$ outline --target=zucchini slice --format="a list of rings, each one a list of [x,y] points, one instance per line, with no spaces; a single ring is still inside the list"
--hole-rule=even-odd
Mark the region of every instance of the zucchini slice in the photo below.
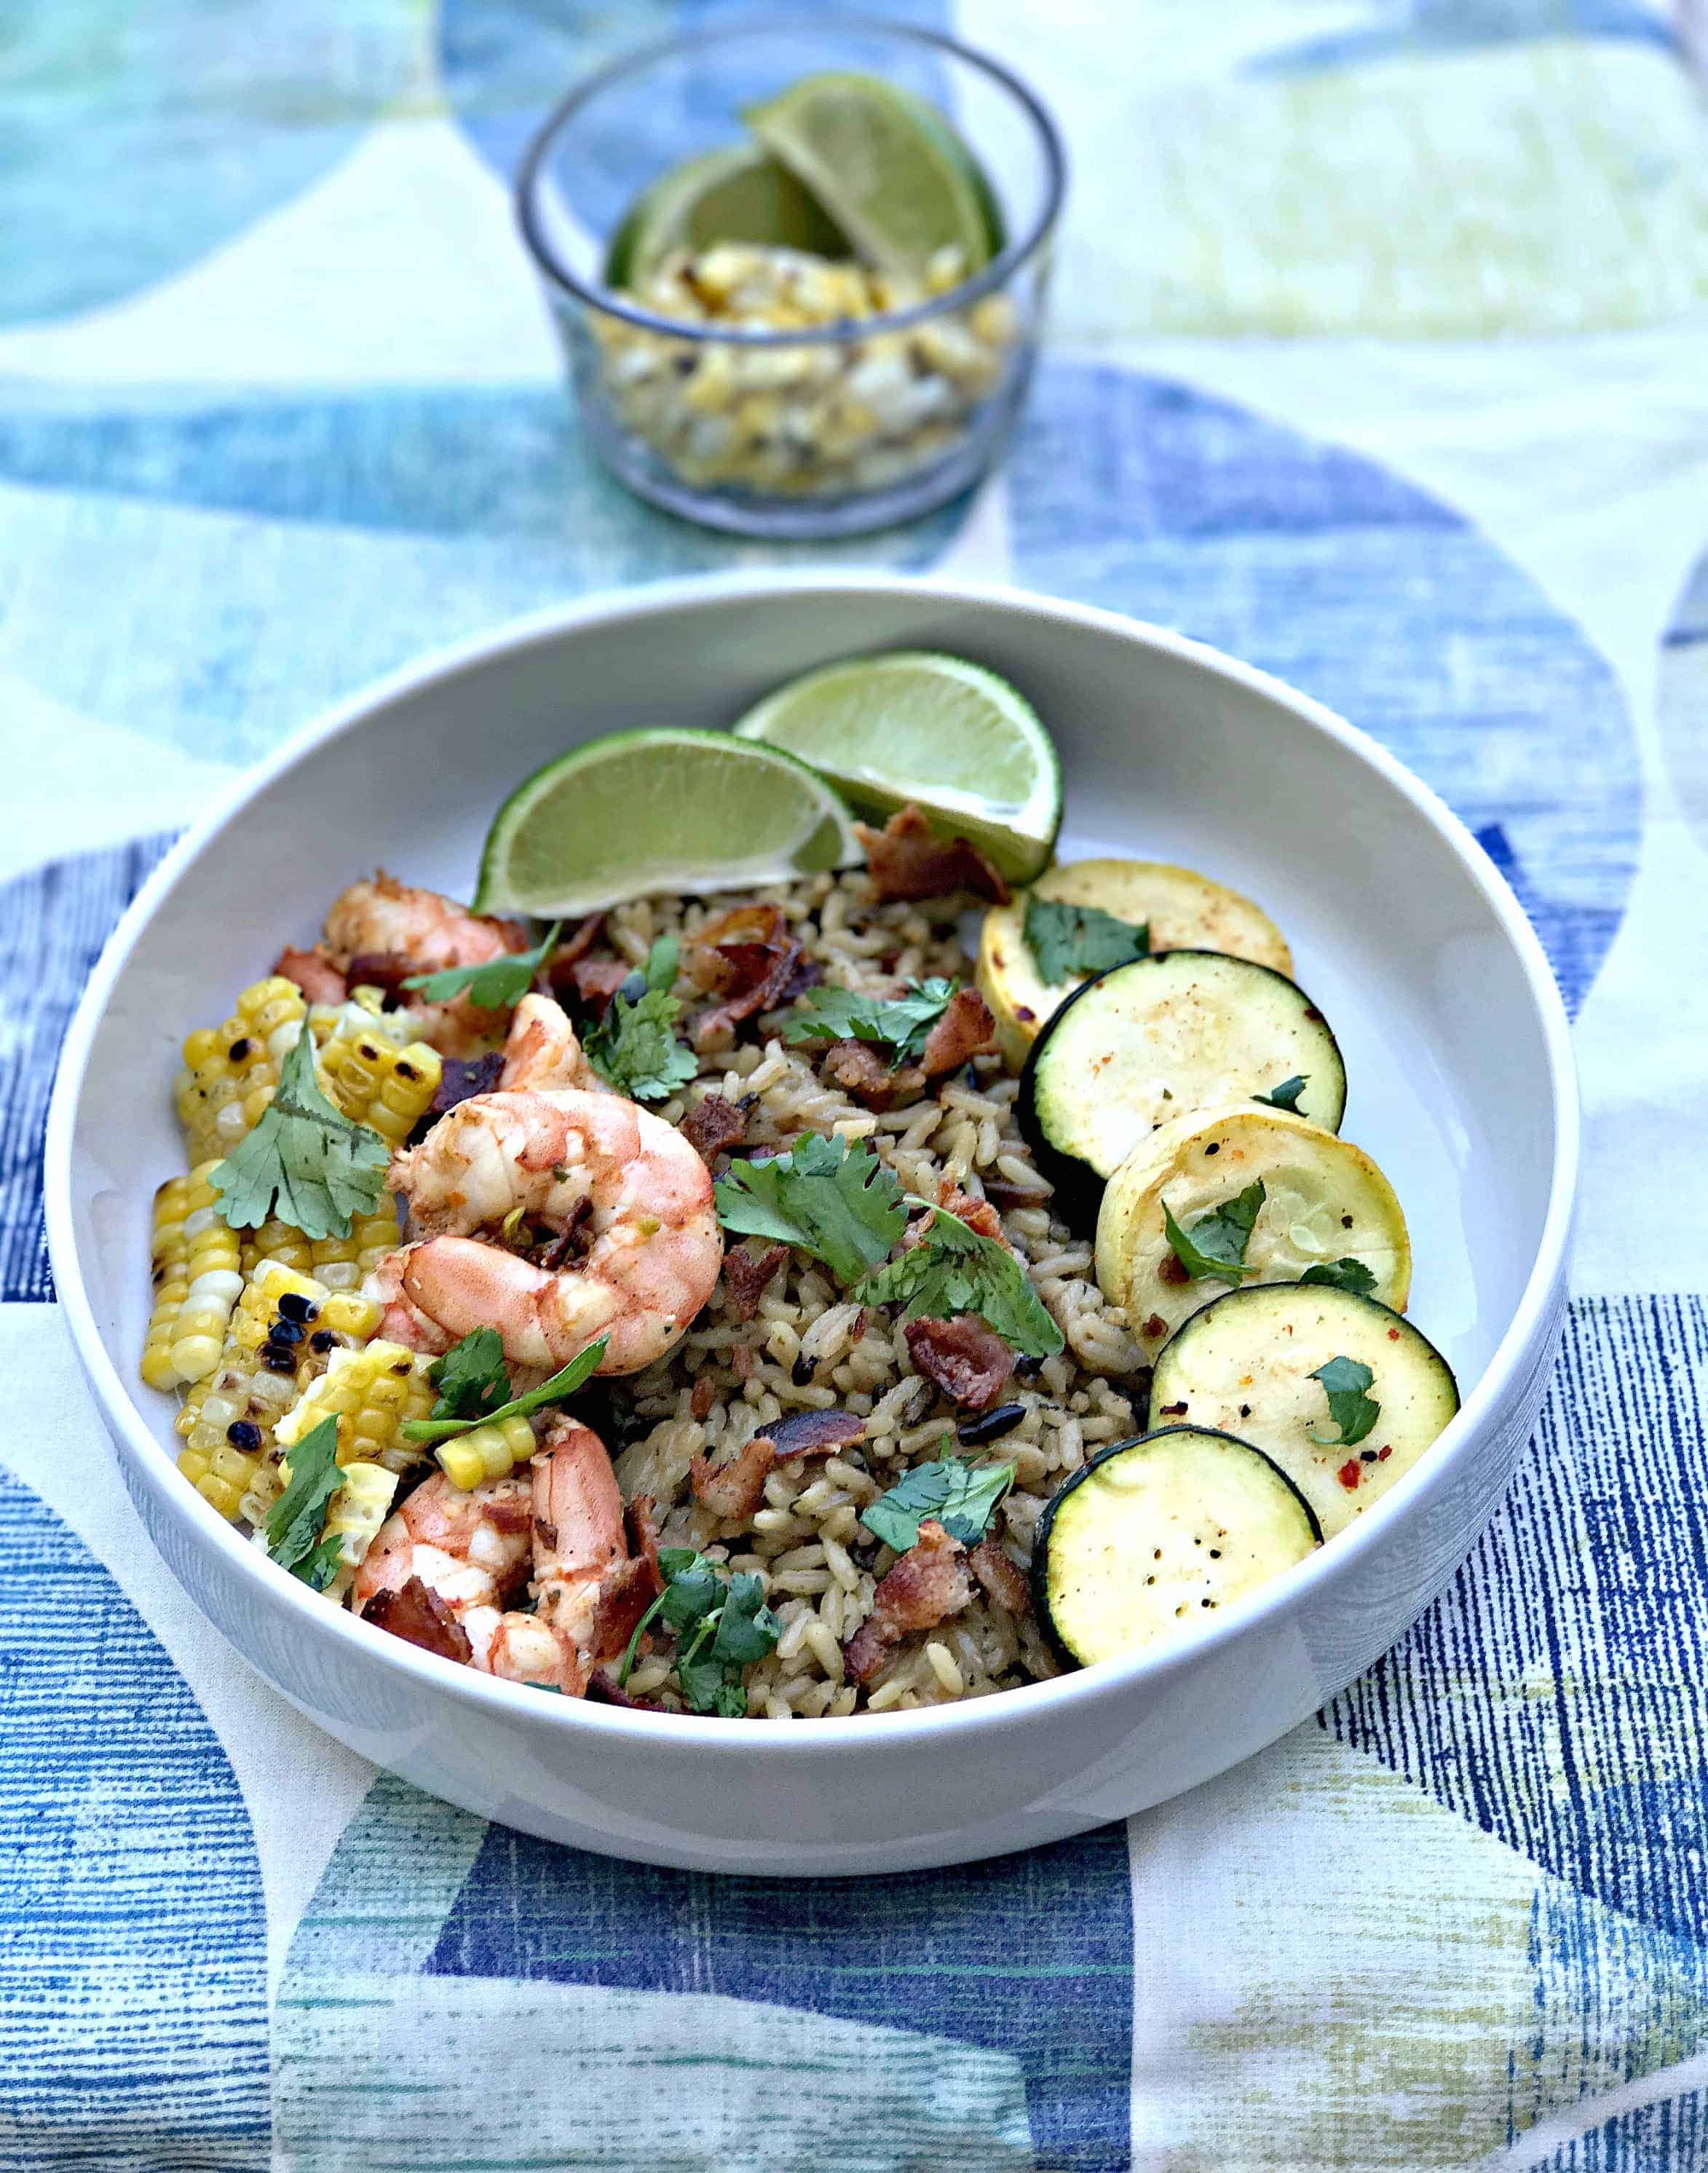
[[[1338,1130],[1345,1103],[1345,1075],[1338,1045],[1323,1016],[1295,982],[1268,968],[1220,953],[1179,949],[1115,968],[1086,984],[1067,1000],[1032,1046],[1021,1080],[1016,1113],[1040,1168],[1056,1185],[1068,1208],[1094,1209],[1102,1184],[1157,1126],[1185,1114],[1254,1097],[1302,1075],[1306,1083],[1295,1104],[1299,1114],[1332,1132]]]
[[[1169,1243],[1165,1209],[1189,1238],[1197,1222],[1261,1179],[1265,1193],[1246,1243],[1244,1284],[1295,1283],[1312,1268],[1355,1259],[1376,1278],[1370,1295],[1401,1311],[1409,1296],[1411,1255],[1404,1213],[1377,1162],[1358,1146],[1292,1113],[1247,1103],[1176,1119],[1140,1141],[1111,1178],[1102,1194],[1096,1226],[1096,1275],[1105,1297],[1125,1308],[1134,1333],[1149,1359],[1186,1318],[1227,1291],[1228,1281],[1190,1278]]]
[[[1326,1538],[1342,1531],[1416,1463],[1457,1411],[1460,1399],[1452,1372],[1438,1351],[1400,1314],[1372,1299],[1319,1286],[1270,1285],[1233,1291],[1194,1313],[1166,1345],[1156,1363],[1150,1408],[1151,1425],[1183,1422],[1212,1428],[1236,1426],[1280,1466],[1312,1504]],[[1340,1440],[1317,1370],[1336,1356],[1367,1366],[1373,1378],[1366,1394],[1381,1407],[1373,1428],[1355,1445]]]
[[[1011,1070],[1018,1071],[1045,1022],[1087,975],[1080,973],[1053,984],[1044,979],[1024,932],[1027,898],[1094,909],[1132,926],[1148,926],[1152,952],[1184,948],[1228,953],[1291,975],[1291,954],[1280,931],[1256,904],[1237,892],[1183,866],[1134,860],[1099,858],[1053,867],[1007,906],[991,908],[983,919],[976,975],[977,985],[993,1014],[999,1048]]]
[[[1310,1554],[1323,1536],[1311,1506],[1284,1472],[1262,1450],[1226,1433],[1195,1426],[1172,1426],[1106,1449],[1068,1479],[1047,1506],[1037,1529],[1032,1572],[1034,1610],[1059,1651],[1069,1662],[1087,1665],[1177,1640]]]

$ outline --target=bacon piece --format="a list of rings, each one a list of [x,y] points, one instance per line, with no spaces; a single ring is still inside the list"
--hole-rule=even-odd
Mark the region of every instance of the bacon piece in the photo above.
[[[644,1615],[663,1587],[656,1563],[633,1558],[617,1563],[601,1580],[592,1631],[592,1656],[595,1661],[621,1657]]]
[[[689,1024],[688,1038],[696,1049],[716,1046],[732,1038],[737,1024],[780,1003],[804,955],[804,946],[792,932],[781,908],[769,903],[731,907],[705,923],[683,948],[683,969],[692,987],[720,1000],[703,1011]]]
[[[974,989],[964,988],[956,991],[928,1034],[920,1058],[920,1065],[927,1078],[935,1078],[952,1071],[977,1054],[984,1053],[994,1046],[994,1021],[982,996]]]
[[[1015,1185],[986,1174],[983,1178],[987,1200],[1002,1211],[1047,1204],[1053,1195],[1053,1187],[1043,1186],[1036,1189]]]
[[[466,1665],[471,1661],[472,1650],[468,1636],[448,1604],[418,1577],[411,1576],[401,1588],[381,1589],[368,1601],[361,1619],[424,1650]]]
[[[574,961],[568,972],[578,999],[584,1006],[601,1013],[633,970],[623,960],[612,957],[586,956]]]
[[[876,1588],[871,1614],[842,1648],[849,1677],[859,1684],[869,1683],[882,1670],[902,1641],[912,1632],[930,1628],[962,1610],[971,1601],[973,1588],[967,1566],[967,1550],[935,1518],[922,1520],[916,1545],[897,1561]]]
[[[823,1409],[808,1409],[791,1413],[776,1422],[769,1431],[777,1459],[828,1455],[865,1439],[865,1421],[852,1412],[834,1406]]]
[[[591,1196],[584,1194],[569,1211],[563,1227],[536,1255],[536,1264],[549,1272],[556,1272],[569,1263],[585,1259],[591,1249],[595,1239],[590,1227],[595,1210]]]
[[[994,1538],[987,1537],[972,1548],[968,1558],[969,1565],[980,1586],[996,1605],[1012,1615],[1024,1613],[1028,1604],[1029,1593],[1026,1575],[1007,1555]]]
[[[951,1319],[917,1318],[904,1324],[903,1333],[913,1367],[959,1405],[975,1411],[989,1408],[1008,1380],[1015,1365],[1015,1353],[977,1315],[962,1314]]]
[[[735,1103],[714,1092],[687,1113],[677,1127],[709,1167],[719,1154],[740,1146],[746,1138],[747,1113]]]
[[[988,1200],[978,1199],[960,1189],[950,1178],[939,1179],[940,1202],[943,1208],[962,1221],[978,1234],[1007,1245],[997,1211]],[[928,1214],[917,1217],[904,1232],[901,1242],[903,1249],[912,1249],[927,1237],[934,1217]]]
[[[573,968],[589,952],[603,931],[606,914],[601,910],[585,918],[568,938],[560,942],[546,962],[543,971],[549,987],[555,995],[576,991]]]
[[[655,1712],[662,1709],[652,1701],[635,1697],[617,1683],[614,1676],[603,1669],[595,1669],[590,1677],[585,1695],[587,1701],[606,1704],[629,1711]]]
[[[735,1318],[746,1322],[755,1317],[760,1298],[768,1285],[788,1261],[789,1248],[780,1243],[773,1244],[757,1256],[746,1245],[733,1247],[725,1255],[723,1272],[728,1296],[728,1309]]]
[[[894,1068],[886,1063],[871,1044],[855,1039],[845,1039],[831,1043],[822,1060],[823,1076],[876,1113],[888,1110],[902,1099],[915,1099],[924,1086],[924,1073],[917,1066],[908,1065]]]
[[[419,971],[405,952],[359,952],[350,958],[346,975],[349,987],[369,986],[380,989],[389,1009],[409,1003],[424,1004],[427,1000],[417,992],[405,989],[404,981]]]
[[[281,952],[272,968],[272,973],[293,981],[310,1004],[342,1004],[348,995],[346,977],[321,949],[304,950],[288,947]]]
[[[658,1537],[655,1502],[650,1496],[638,1496],[626,1507],[624,1514],[625,1529],[631,1556],[647,1564],[656,1590],[662,1590],[662,1577],[658,1561]]]
[[[469,1060],[451,1057],[444,1059],[440,1081],[429,1108],[435,1118],[474,1096],[492,1092],[497,1088],[504,1061],[501,1053],[494,1052]]]
[[[858,822],[854,828],[867,853],[870,875],[876,902],[936,898],[964,888],[997,904],[1008,903],[1011,893],[1005,879],[990,861],[966,839],[937,838],[919,806],[910,803],[892,817],[881,833]]]
[[[708,1459],[696,1453],[690,1462],[690,1480],[696,1500],[721,1519],[745,1519],[752,1516],[762,1502],[764,1486],[776,1458],[775,1446],[771,1438],[762,1433],[752,1438],[734,1458],[714,1468]]]

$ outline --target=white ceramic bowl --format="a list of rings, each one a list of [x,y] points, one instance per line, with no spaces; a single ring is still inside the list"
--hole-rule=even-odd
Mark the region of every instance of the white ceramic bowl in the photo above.
[[[876,1872],[971,1859],[1048,1841],[1157,1802],[1243,1760],[1307,1717],[1392,1644],[1447,1582],[1490,1518],[1535,1420],[1562,1315],[1578,1119],[1565,1019],[1543,953],[1511,895],[1461,824],[1385,751],[1302,695],[1183,638],[1095,610],[992,589],[881,577],[762,575],[665,585],[536,617],[397,677],[306,731],[191,832],[148,882],[100,960],[67,1041],[47,1134],[47,1224],[58,1291],[137,1509],[173,1572],[209,1620],[305,1715],[356,1750],[471,1811],[587,1848],[676,1865],[783,1874]],[[1378,1154],[1409,1215],[1418,1264],[1410,1313],[1457,1369],[1464,1408],[1427,1457],[1345,1535],[1177,1649],[942,1710],[784,1724],[653,1716],[557,1700],[454,1666],[334,1610],[258,1554],[174,1472],[170,1404],[139,1387],[152,1188],[182,1161],[169,1092],[184,1033],[221,1015],[287,940],[310,941],[326,901],[379,860],[401,876],[466,894],[488,815],[515,780],[580,737],[644,723],[721,725],[789,675],[852,652],[894,645],[964,652],[1011,677],[1035,702],[1062,748],[1069,798],[1064,853],[1124,852],[1190,863],[1257,897],[1290,937],[1301,979],[1335,1023],[1350,1072],[1347,1135]]]

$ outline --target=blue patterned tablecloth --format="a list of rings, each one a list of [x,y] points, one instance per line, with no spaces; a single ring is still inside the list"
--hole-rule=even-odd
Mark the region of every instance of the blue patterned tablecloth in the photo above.
[[[899,11],[984,42],[1032,73],[1068,127],[1076,170],[1053,343],[1010,466],[969,504],[836,554],[880,565],[978,571],[1172,623],[1280,672],[1376,732],[1464,813],[1536,922],[1573,1012],[1588,1119],[1582,1232],[1567,1342],[1539,1432],[1498,1519],[1440,1604],[1333,1708],[1241,1770],[1145,1817],[1025,1858],[901,1879],[795,1886],[647,1870],[550,1847],[424,1799],[308,1729],[194,1615],[139,1532],[59,1323],[40,1235],[40,1135],[57,1044],[86,972],[128,896],[207,794],[329,701],[428,646],[591,587],[779,558],[675,525],[623,498],[581,455],[503,186],[548,95],[594,59],[721,1],[13,0],[0,32],[0,1361],[8,1393],[0,1469],[0,2171],[616,2167],[653,2173],[1447,2172],[1683,2173],[1708,2165],[1708,1474],[1702,1436],[1708,1177],[1700,1122],[1708,1016],[1708,124],[1661,9],[1635,0],[1138,0],[1119,10],[1020,0],[918,0]]]

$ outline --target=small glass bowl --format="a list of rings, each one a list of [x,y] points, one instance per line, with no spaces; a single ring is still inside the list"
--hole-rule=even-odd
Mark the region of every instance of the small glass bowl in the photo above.
[[[583,430],[605,463],[637,494],[700,524],[752,537],[804,540],[853,535],[919,515],[971,487],[1001,450],[1021,407],[1037,354],[1055,225],[1066,183],[1062,144],[1052,119],[1032,92],[998,63],[935,33],[854,16],[818,21],[757,17],[655,45],[605,68],[564,100],[529,148],[518,180],[518,217],[564,345]],[[797,267],[816,321],[810,331],[756,329],[726,320],[687,323],[604,284],[608,243],[642,190],[686,159],[743,139],[741,111],[807,75],[832,70],[878,75],[920,94],[951,119],[981,165],[1001,207],[1007,245],[971,279],[948,263],[934,268],[944,288],[913,305],[855,318],[838,315],[838,285],[808,264]],[[725,251],[735,285],[746,293],[754,267]]]

